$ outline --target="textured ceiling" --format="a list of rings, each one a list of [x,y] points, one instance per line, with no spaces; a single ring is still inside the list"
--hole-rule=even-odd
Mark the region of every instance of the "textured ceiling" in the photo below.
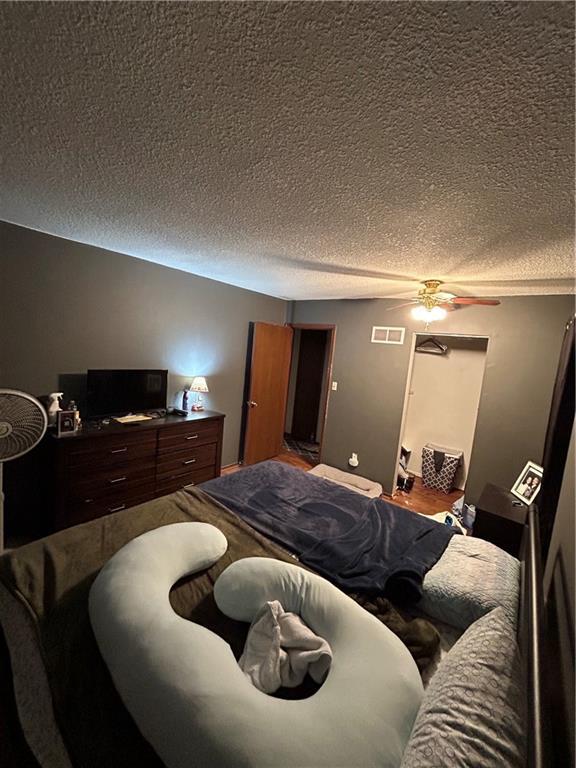
[[[569,292],[574,274],[573,249],[573,4],[560,2],[194,3],[1,2],[1,128],[0,219],[118,251],[272,295],[290,298],[401,296],[412,293],[420,278],[442,278],[450,289],[481,295]]]

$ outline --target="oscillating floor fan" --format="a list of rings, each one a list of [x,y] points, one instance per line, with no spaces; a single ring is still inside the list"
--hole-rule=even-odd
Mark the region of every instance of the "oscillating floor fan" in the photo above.
[[[40,402],[28,394],[18,391],[6,389],[0,389],[0,552],[4,551],[4,517],[3,513],[4,501],[2,482],[2,468],[3,462],[20,457],[32,449],[39,443],[46,431],[47,425],[47,414]]]

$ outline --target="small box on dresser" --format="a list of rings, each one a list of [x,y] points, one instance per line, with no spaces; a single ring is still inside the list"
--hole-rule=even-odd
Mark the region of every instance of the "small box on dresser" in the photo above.
[[[55,470],[53,492],[55,529],[61,529],[128,508],[187,486],[220,476],[224,414],[207,411],[183,416],[169,416],[132,424],[119,424],[112,420],[108,425],[86,426],[78,433],[64,437],[50,436],[52,453]]]

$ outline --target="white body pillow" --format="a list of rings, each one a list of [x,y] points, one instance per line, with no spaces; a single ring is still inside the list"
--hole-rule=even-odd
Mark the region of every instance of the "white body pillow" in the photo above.
[[[288,611],[298,612],[306,623],[329,642],[334,652],[333,665],[323,686],[313,697],[297,701],[277,700],[257,690],[244,676],[227,643],[211,631],[177,616],[169,605],[168,590],[179,577],[210,566],[226,551],[226,538],[214,527],[201,523],[185,523],[161,527],[134,539],[114,556],[97,577],[90,594],[90,615],[96,638],[121,697],[144,735],[168,768],[321,768],[398,768],[424,692],[417,667],[405,646],[390,630],[327,581],[296,566],[265,558],[247,558],[230,565],[215,584],[215,598],[221,610],[231,617],[250,622],[264,601],[278,599]]]

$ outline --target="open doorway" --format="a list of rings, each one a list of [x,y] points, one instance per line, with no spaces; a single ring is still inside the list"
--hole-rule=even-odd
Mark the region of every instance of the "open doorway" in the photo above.
[[[285,423],[284,450],[296,454],[311,465],[319,464],[328,400],[334,336],[334,326],[292,325],[294,331]]]
[[[448,334],[414,333],[411,363],[409,370],[398,457],[396,501],[416,511],[432,514],[443,511],[450,511],[452,505],[463,497],[468,473],[484,376],[488,338]]]

